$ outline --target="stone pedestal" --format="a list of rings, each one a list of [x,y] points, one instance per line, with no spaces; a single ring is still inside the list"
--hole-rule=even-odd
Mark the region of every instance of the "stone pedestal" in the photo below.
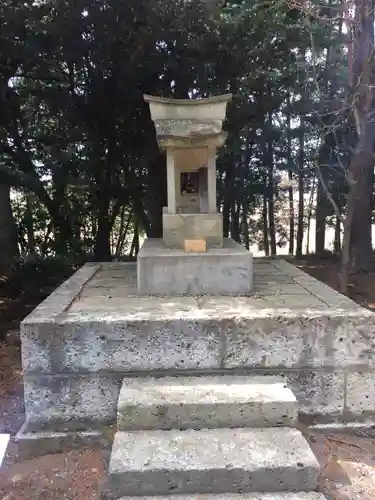
[[[150,114],[155,126],[157,140],[160,148],[166,155],[167,187],[167,206],[163,208],[163,239],[146,240],[138,255],[137,272],[138,294],[155,295],[198,295],[202,294],[223,295],[230,294],[245,295],[252,291],[252,254],[245,248],[230,239],[223,239],[223,218],[217,207],[216,162],[217,150],[224,145],[227,135],[222,129],[228,103],[232,98],[231,94],[211,98],[178,100],[151,96],[143,96],[150,107]]]
[[[183,249],[185,240],[196,239],[205,239],[208,249],[215,248],[223,248],[223,221],[222,214],[217,213],[211,214],[173,214],[163,213],[163,239],[166,246],[173,249]]]
[[[231,239],[224,239],[223,248],[214,248],[206,253],[186,253],[182,250],[167,248],[162,239],[146,239],[138,255],[137,264],[137,281],[139,293],[148,295],[197,295],[201,294],[218,295],[245,295],[251,292],[253,285],[253,256],[248,250]]]

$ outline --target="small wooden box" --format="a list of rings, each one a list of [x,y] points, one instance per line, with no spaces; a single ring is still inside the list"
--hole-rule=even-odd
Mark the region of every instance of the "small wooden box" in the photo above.
[[[184,244],[184,248],[185,252],[197,252],[202,253],[207,251],[206,242],[206,240],[202,239],[188,239],[190,240],[185,240]]]

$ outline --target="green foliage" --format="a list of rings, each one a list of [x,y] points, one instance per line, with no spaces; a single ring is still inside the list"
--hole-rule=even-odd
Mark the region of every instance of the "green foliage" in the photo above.
[[[16,298],[24,295],[36,299],[39,297],[43,298],[53,291],[54,289],[71,276],[74,271],[81,262],[73,262],[65,258],[57,257],[29,257],[28,259],[17,264],[11,271],[6,281],[1,284],[1,293],[10,298]]]
[[[223,209],[227,228],[235,238],[248,244],[243,227],[255,217],[258,223],[249,226],[251,243],[263,241],[261,212],[264,199],[273,200],[275,213],[267,214],[276,223],[278,244],[283,245],[287,238],[287,222],[282,208],[287,202],[287,193],[278,191],[278,182],[290,170],[295,178],[303,168],[304,190],[308,191],[314,177],[314,164],[322,134],[322,127],[330,127],[333,123],[321,118],[342,95],[345,69],[339,69],[338,61],[342,55],[342,41],[336,30],[316,23],[308,27],[302,14],[275,0],[214,1],[198,0],[106,0],[58,0],[52,3],[4,0],[0,7],[0,181],[10,182],[17,190],[18,198],[13,201],[22,255],[70,255],[72,259],[80,259],[87,255],[103,260],[131,250],[135,235],[160,235],[161,208],[165,203],[164,159],[159,153],[147,107],[143,101],[143,93],[179,97],[202,97],[230,91],[235,95],[227,119],[228,141],[219,158],[219,203]],[[346,161],[345,151],[337,149],[337,141],[328,145],[319,158],[330,167]],[[319,55],[329,46],[339,47],[331,67],[323,56],[318,62],[307,59],[312,39]],[[343,188],[335,175],[330,173],[333,191],[344,208]],[[305,137],[303,166],[299,161],[299,136]],[[346,139],[344,118],[336,131],[337,137]],[[302,115],[305,119],[303,127],[296,125]]]

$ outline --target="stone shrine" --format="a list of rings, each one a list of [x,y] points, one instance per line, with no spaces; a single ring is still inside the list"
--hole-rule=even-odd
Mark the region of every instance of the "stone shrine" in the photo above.
[[[319,429],[372,429],[375,421],[374,359],[375,315],[283,259],[254,259],[254,294],[247,296],[253,285],[251,253],[230,239],[222,238],[222,218],[216,207],[215,150],[226,142],[222,127],[230,95],[192,101],[176,101],[145,96],[150,105],[160,147],[166,150],[168,178],[168,206],[163,210],[164,238],[145,240],[137,262],[87,263],[45,300],[21,324],[22,357],[24,384],[25,422],[16,437],[18,456],[25,458],[77,448],[110,447],[107,478],[101,489],[103,500],[143,496],[147,500],[205,499],[324,500],[324,495],[318,493],[320,465],[298,427],[298,419]]]
[[[231,93],[219,96],[202,99],[172,99],[145,95],[144,100],[149,103],[151,116],[154,123],[159,147],[166,153],[167,181],[167,206],[163,208],[163,239],[146,239],[138,257],[137,265],[138,291],[142,294],[179,295],[210,294],[246,294],[252,291],[252,253],[231,239],[223,237],[223,218],[217,208],[216,177],[216,157],[217,149],[224,145],[227,134],[222,129],[228,103],[232,98]]]

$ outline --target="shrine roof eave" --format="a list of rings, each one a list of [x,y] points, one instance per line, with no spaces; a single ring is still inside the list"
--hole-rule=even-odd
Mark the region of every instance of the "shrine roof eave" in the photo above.
[[[155,102],[164,104],[179,105],[195,106],[211,104],[222,102],[230,102],[233,96],[230,92],[226,94],[219,95],[206,98],[194,99],[182,99],[170,98],[155,96],[150,95],[146,94],[143,95],[145,102]]]

